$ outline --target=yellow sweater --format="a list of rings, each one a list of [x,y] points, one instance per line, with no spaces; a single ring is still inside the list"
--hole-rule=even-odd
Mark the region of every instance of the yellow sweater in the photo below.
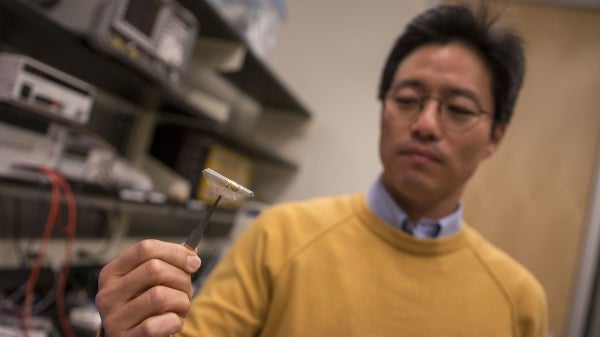
[[[480,337],[545,337],[547,329],[547,305],[543,289],[533,276],[518,263],[483,239],[475,230],[465,225],[459,233],[449,237],[432,240],[417,239],[394,228],[379,218],[368,208],[363,195],[322,199],[276,206],[262,213],[254,224],[245,231],[215,269],[194,301],[180,336],[202,337],[225,336],[247,337],[253,336],[272,337],[392,336],[431,337],[441,336]]]

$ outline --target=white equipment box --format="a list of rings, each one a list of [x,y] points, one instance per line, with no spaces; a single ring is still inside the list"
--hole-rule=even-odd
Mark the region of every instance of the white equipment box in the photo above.
[[[0,53],[0,100],[28,110],[40,113],[51,117],[81,124],[85,124],[89,119],[95,93],[94,87],[82,81],[24,55],[9,53]]]
[[[44,166],[56,168],[62,155],[66,139],[68,135],[68,131],[67,127],[54,123],[43,124],[39,123],[39,127],[34,127],[26,128],[16,125],[0,122],[0,159],[0,176],[13,176],[18,175],[21,165],[32,167],[40,167]]]

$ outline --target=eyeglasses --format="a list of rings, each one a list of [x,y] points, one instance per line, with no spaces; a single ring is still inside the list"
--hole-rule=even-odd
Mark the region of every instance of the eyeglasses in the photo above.
[[[410,121],[415,121],[423,109],[428,100],[434,100],[438,102],[437,110],[442,126],[448,130],[457,131],[465,131],[475,126],[481,119],[482,115],[491,115],[491,113],[483,110],[478,102],[467,95],[461,94],[456,94],[448,97],[440,98],[428,95],[421,95],[411,88],[407,87],[398,89],[392,88],[385,97],[384,108],[395,118],[399,120]]]

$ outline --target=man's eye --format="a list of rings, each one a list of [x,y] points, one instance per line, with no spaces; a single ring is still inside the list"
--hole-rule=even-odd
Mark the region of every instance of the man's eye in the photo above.
[[[448,105],[447,107],[447,111],[453,115],[460,116],[468,117],[469,116],[476,116],[477,114],[474,110],[469,108],[457,105]]]
[[[419,104],[419,99],[415,97],[396,97],[395,100],[398,105],[406,107],[410,107],[415,106]]]

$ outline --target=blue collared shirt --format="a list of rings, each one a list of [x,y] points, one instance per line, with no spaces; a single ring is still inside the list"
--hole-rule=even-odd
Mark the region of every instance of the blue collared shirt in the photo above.
[[[388,192],[384,186],[380,176],[371,187],[368,192],[367,197],[367,203],[374,213],[393,226],[405,231],[411,232],[413,236],[420,238],[433,238],[446,236],[454,234],[460,230],[461,226],[463,208],[461,202],[455,211],[447,216],[440,219],[434,219],[422,218],[416,224],[412,224],[406,213],[395,201]]]

